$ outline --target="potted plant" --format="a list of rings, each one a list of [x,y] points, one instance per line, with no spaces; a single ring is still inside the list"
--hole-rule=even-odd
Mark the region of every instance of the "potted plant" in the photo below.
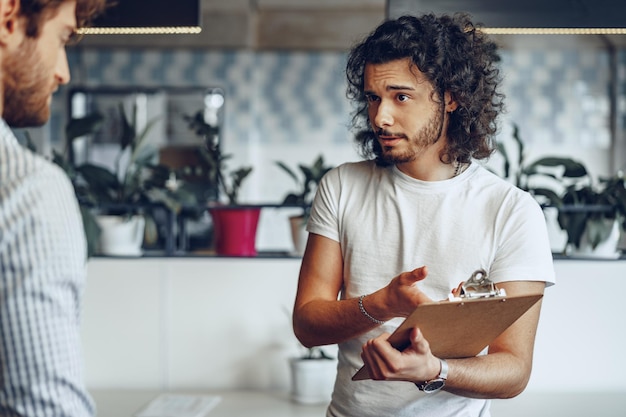
[[[561,227],[557,219],[559,211],[563,204],[562,197],[567,187],[587,182],[588,178],[587,170],[583,164],[570,158],[551,156],[540,158],[530,163],[526,163],[526,156],[524,144],[521,139],[518,126],[513,123],[513,140],[516,146],[516,151],[511,154],[503,142],[497,142],[498,151],[504,160],[502,176],[513,183],[519,188],[530,193],[538,202],[541,206],[545,215],[551,244],[552,251],[557,253],[564,252],[567,246],[568,236],[567,231]]]
[[[336,359],[330,356],[320,347],[306,348],[306,353],[298,357],[291,358],[289,362],[290,366],[292,386],[291,393],[291,397],[294,402],[305,404],[320,404],[329,403],[330,401],[336,375],[336,371],[337,363]]]
[[[225,162],[233,156],[222,153],[219,141],[219,128],[215,125],[208,123],[205,119],[203,111],[198,111],[194,116],[184,116],[190,128],[203,139],[205,146],[199,148],[200,155],[204,163],[208,167],[207,172],[208,182],[217,185],[218,194],[217,201],[210,202],[208,209],[213,220],[215,250],[218,255],[233,256],[256,256],[256,234],[261,207],[257,205],[244,205],[239,203],[239,192],[244,181],[252,173],[252,167],[241,167],[229,173]]]
[[[291,383],[291,397],[292,401],[303,404],[321,404],[330,402],[336,376],[337,360],[326,352],[323,347],[319,346],[307,348],[298,342],[297,345],[301,353],[288,359],[288,364],[290,369]],[[293,316],[287,307],[283,307],[283,310],[290,320]]]
[[[121,127],[119,141],[119,152],[116,159],[114,169],[91,163],[85,163],[71,167],[72,175],[79,200],[82,204],[93,207],[98,213],[96,221],[100,231],[100,253],[107,255],[126,256],[141,256],[145,236],[150,241],[155,241],[158,233],[153,214],[154,209],[158,206],[177,212],[185,204],[193,204],[193,196],[182,188],[172,185],[169,169],[157,163],[157,149],[149,145],[146,140],[147,134],[157,119],[152,120],[139,132],[136,126],[136,106],[130,119],[127,115],[121,102],[119,108]],[[75,127],[86,121],[79,118],[68,125],[70,142],[84,132]]]
[[[296,254],[303,255],[306,244],[307,234],[305,228],[313,198],[316,190],[323,176],[334,167],[327,166],[324,161],[323,156],[319,155],[310,166],[299,164],[300,176],[293,170],[283,162],[276,161],[276,165],[289,175],[294,181],[299,188],[297,191],[288,193],[283,200],[282,205],[302,207],[302,213],[289,218],[290,222],[292,238]]]
[[[589,183],[583,186],[570,186],[563,196],[558,218],[559,224],[568,234],[568,249],[570,254],[586,256],[612,258],[619,257],[618,245],[621,235],[626,229],[626,193],[624,173],[620,171],[615,175],[609,178],[601,178],[597,184]]]
[[[513,138],[517,146],[518,157],[516,167],[511,164],[511,157],[502,143],[498,143],[498,149],[504,158],[504,177],[512,180],[520,188],[531,193],[539,202],[547,215],[552,214],[556,225],[564,232],[564,239],[558,251],[571,255],[576,255],[613,258],[619,256],[617,246],[621,235],[626,229],[626,191],[624,187],[624,175],[621,170],[611,178],[601,179],[595,184],[584,165],[574,159],[550,156],[541,158],[526,166],[525,162],[524,145],[519,135],[518,125],[513,125]],[[549,230],[552,222],[548,221]]]

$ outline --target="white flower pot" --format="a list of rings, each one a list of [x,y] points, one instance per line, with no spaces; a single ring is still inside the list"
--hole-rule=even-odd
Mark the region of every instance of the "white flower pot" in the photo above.
[[[546,221],[547,230],[552,253],[564,253],[567,245],[568,236],[567,232],[560,227],[558,221],[558,209],[555,207],[545,207],[543,210]]]
[[[324,404],[330,402],[336,375],[337,359],[310,359],[294,358],[290,360],[292,383],[291,399],[295,402],[303,404]]]
[[[610,234],[608,238],[593,248],[587,237],[587,231],[586,229],[582,236],[579,248],[576,248],[571,245],[568,246],[567,254],[573,256],[594,258],[607,259],[615,259],[620,257],[620,252],[618,249],[621,235],[619,222],[616,220],[607,220],[613,222]]]
[[[144,237],[145,223],[144,217],[140,215],[126,216],[98,215],[96,220],[101,229],[100,244],[99,252],[104,255],[115,256],[142,256],[142,246]]]

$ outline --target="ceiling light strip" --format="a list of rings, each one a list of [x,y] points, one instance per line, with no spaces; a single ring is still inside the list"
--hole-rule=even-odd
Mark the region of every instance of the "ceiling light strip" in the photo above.
[[[486,33],[494,35],[573,35],[622,35],[626,34],[626,28],[499,28],[485,27],[480,29],[481,30]]]
[[[77,30],[77,33],[81,35],[144,35],[167,34],[197,34],[201,32],[201,27],[195,26],[191,26],[189,27],[112,27],[97,27],[81,28]]]

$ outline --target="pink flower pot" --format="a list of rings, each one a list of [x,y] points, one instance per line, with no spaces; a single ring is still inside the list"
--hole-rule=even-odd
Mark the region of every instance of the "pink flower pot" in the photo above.
[[[256,234],[261,207],[225,207],[214,207],[209,209],[214,225],[214,234],[215,250],[218,255],[233,256],[256,256],[257,252],[255,247],[256,239]]]

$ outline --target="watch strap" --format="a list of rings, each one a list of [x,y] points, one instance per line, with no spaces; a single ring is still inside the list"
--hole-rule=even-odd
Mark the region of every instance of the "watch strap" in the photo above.
[[[447,361],[444,359],[439,359],[441,364],[441,369],[439,374],[437,378],[440,378],[446,380],[448,376],[448,371],[449,369]]]
[[[438,375],[435,379],[430,380],[419,383],[415,383],[419,390],[425,392],[430,393],[438,391],[443,387],[448,376],[448,372],[449,368],[447,361],[444,359],[438,358],[440,362],[440,371]],[[435,382],[440,382],[435,390],[424,390],[428,385]]]

